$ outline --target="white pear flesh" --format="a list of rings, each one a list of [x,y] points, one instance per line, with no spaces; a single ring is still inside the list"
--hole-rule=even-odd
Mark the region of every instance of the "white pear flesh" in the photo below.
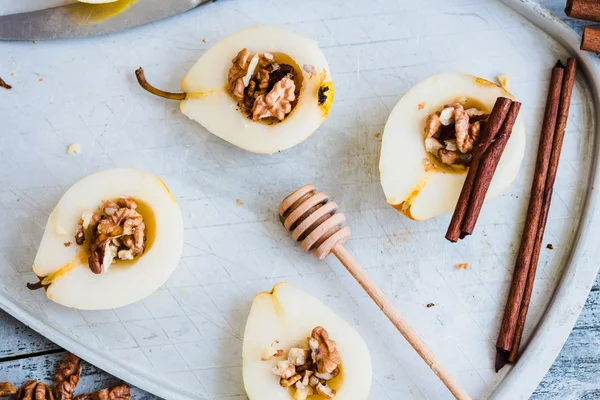
[[[467,173],[456,173],[437,168],[426,168],[428,155],[424,143],[424,129],[427,117],[432,113],[442,110],[444,105],[453,103],[465,98],[476,101],[483,106],[486,113],[490,113],[498,97],[506,97],[514,100],[514,96],[504,89],[489,81],[469,74],[450,72],[433,76],[417,84],[401,98],[392,111],[386,123],[383,135],[379,169],[382,187],[388,203],[414,220],[424,220],[454,211]],[[497,167],[486,197],[486,202],[497,197],[508,188],[517,175],[524,155],[526,142],[525,123],[521,113],[515,123],[512,133]]]
[[[64,306],[86,310],[111,309],[131,304],[155,292],[169,277],[176,267],[181,255],[183,243],[183,222],[178,204],[163,181],[155,175],[135,169],[110,169],[87,176],[68,189],[50,215],[33,266],[34,273],[39,277],[53,277],[45,292],[49,299]],[[144,253],[125,263],[118,261],[111,265],[106,273],[93,274],[88,266],[87,241],[82,247],[74,244],[74,235],[83,212],[97,209],[103,200],[113,200],[126,196],[139,202],[138,210],[145,219],[147,226],[147,247]],[[154,216],[144,214],[146,207]]]
[[[370,355],[364,340],[351,326],[319,300],[303,291],[288,283],[281,283],[276,285],[271,293],[263,292],[255,297],[246,325],[243,344],[243,376],[246,392],[250,400],[292,400],[291,392],[280,386],[279,379],[271,370],[282,357],[264,361],[260,359],[274,341],[278,340],[277,349],[283,349],[286,355],[290,347],[301,346],[306,348],[306,341],[315,327],[322,326],[328,331],[330,339],[335,340],[341,359],[341,383],[335,398],[342,400],[364,400],[368,398],[372,377],[372,368]],[[322,399],[319,395],[308,399]]]
[[[327,117],[333,94],[333,86],[327,61],[317,42],[283,28],[267,25],[257,25],[236,32],[214,45],[199,59],[182,81],[182,90],[188,95],[180,104],[181,112],[198,122],[215,135],[237,146],[252,152],[269,154],[292,147],[303,141],[316,131]],[[227,93],[228,72],[232,65],[231,61],[243,48],[247,48],[251,54],[268,52],[276,55],[282,53],[290,57],[297,65],[296,72],[302,75],[302,86],[296,105],[290,114],[281,122],[270,125],[262,122],[254,122],[238,109],[236,101]],[[329,89],[327,94],[329,101],[322,105],[317,104],[319,88],[324,84],[328,84]],[[313,75],[303,70],[303,64],[314,66],[319,75]]]

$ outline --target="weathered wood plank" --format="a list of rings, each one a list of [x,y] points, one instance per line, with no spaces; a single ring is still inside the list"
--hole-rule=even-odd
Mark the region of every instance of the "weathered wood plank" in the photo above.
[[[13,318],[0,309],[0,360],[18,356],[60,349],[61,348]]]
[[[16,385],[20,385],[30,379],[42,380],[49,384],[52,384],[52,375],[56,370],[65,353],[60,353],[34,357],[4,362],[0,363],[0,381],[8,381],[12,382]],[[80,384],[79,382],[77,393],[91,392],[120,383],[118,379],[110,375],[88,363],[83,363]],[[134,399],[139,400],[156,400],[160,399],[137,388],[132,388],[132,394]]]

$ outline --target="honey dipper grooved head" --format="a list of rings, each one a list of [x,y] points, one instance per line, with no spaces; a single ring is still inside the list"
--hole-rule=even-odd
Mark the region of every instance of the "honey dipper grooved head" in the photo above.
[[[345,217],[343,213],[337,213],[337,203],[329,201],[329,196],[323,193],[316,193],[315,187],[310,184],[302,187],[285,198],[280,205],[279,210],[280,218],[286,229],[290,231],[294,240],[300,242],[303,250],[310,251],[315,250],[315,257],[322,259],[328,255],[336,245],[344,243],[350,237],[350,228],[345,226]]]

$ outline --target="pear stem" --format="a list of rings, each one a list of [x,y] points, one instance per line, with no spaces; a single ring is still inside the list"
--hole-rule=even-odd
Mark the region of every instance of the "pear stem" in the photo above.
[[[42,280],[41,280],[36,283],[32,284],[33,283],[27,283],[27,288],[32,291],[40,289],[46,286],[42,284]]]
[[[156,88],[149,84],[145,76],[144,71],[142,67],[139,67],[135,72],[137,80],[141,87],[147,91],[157,96],[173,100],[178,100],[180,101],[186,99],[186,93],[177,93],[167,92]]]

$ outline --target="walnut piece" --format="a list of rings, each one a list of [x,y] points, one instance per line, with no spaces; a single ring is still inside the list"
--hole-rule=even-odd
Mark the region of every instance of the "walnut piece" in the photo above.
[[[281,378],[280,381],[280,385],[283,387],[289,387],[295,384],[301,380],[303,375],[297,374],[288,379]]]
[[[334,398],[336,394],[335,390],[334,390],[325,384],[319,383],[318,383],[316,387],[316,391],[321,395],[328,398]]]
[[[50,387],[42,382],[37,382],[34,380],[29,380],[23,384],[23,385],[19,390],[16,395],[16,400],[54,400],[54,397],[50,388]]]
[[[297,382],[295,385],[296,392],[294,394],[294,400],[305,400],[309,397],[307,396],[312,396],[314,393],[313,388],[302,382]]]
[[[129,198],[122,198],[115,201],[103,200],[101,209],[92,216],[90,223],[92,234],[90,245],[90,255],[88,259],[88,263],[91,271],[97,274],[107,271],[116,257],[122,260],[130,260],[143,253],[145,249],[145,224],[142,216],[136,211],[137,203]],[[84,225],[81,221],[76,236],[76,244],[83,244],[81,237],[85,241]]]
[[[75,390],[79,382],[81,373],[80,358],[68,352],[67,354],[59,366],[57,371],[54,376],[54,381],[53,392],[56,400],[68,400],[72,399]]]
[[[309,340],[309,344],[312,351],[312,360],[317,366],[317,373],[331,373],[338,367],[341,362],[341,358],[337,349],[336,342],[330,339],[327,331],[323,327],[319,326],[314,328],[311,334],[311,339]]]
[[[275,117],[281,121],[292,110],[291,102],[295,101],[295,83],[290,77],[286,77],[275,83],[273,88],[268,94],[259,96],[254,103],[252,111],[252,120],[257,121],[260,119],[271,117]]]
[[[318,378],[322,380],[329,380],[333,379],[339,375],[340,371],[339,367],[330,373],[322,373],[316,372],[315,375]]]
[[[279,345],[279,340],[274,340],[276,341],[272,342],[270,346],[264,351],[262,356],[261,357],[261,361],[265,361],[269,360],[274,357],[278,357],[282,356],[284,352],[283,351],[282,349],[278,349],[275,347]]]
[[[459,156],[458,152],[445,149],[440,149],[438,153],[441,161],[445,164],[450,165],[457,163]]]
[[[5,397],[13,395],[17,392],[17,389],[12,383],[8,382],[0,382],[0,397]]]
[[[433,113],[427,118],[425,126],[425,132],[426,138],[430,138],[434,136],[440,129],[442,125],[442,123],[440,119],[440,113],[438,112],[434,112],[436,113]]]
[[[93,393],[88,393],[76,396],[73,400],[130,400],[131,397],[130,388],[127,384],[121,384],[108,389],[103,389],[97,392]]]
[[[272,370],[273,373],[278,376],[284,379],[288,379],[295,375],[296,375],[296,369],[294,365],[287,360],[283,360],[285,361],[279,361],[276,365]]]
[[[305,364],[307,359],[307,350],[306,350],[299,348],[292,348],[288,353],[288,361],[289,361],[296,366],[301,366]]]
[[[484,112],[476,108],[465,109],[460,101],[453,104],[445,105],[441,111],[430,114],[426,121],[424,129],[425,143],[425,148],[427,152],[432,154],[442,163],[450,166],[455,165],[468,165],[472,158],[473,149],[478,141],[480,132],[487,116]],[[461,102],[467,102],[466,98]]]
[[[458,149],[463,153],[467,153],[473,148],[474,140],[470,137],[469,132],[469,117],[462,106],[459,104],[453,104],[454,110],[455,129],[456,141]]]
[[[232,60],[232,66],[229,70],[228,74],[229,92],[237,101],[243,101],[245,85],[243,79],[247,74],[250,64],[250,53],[248,49],[244,48]]]

